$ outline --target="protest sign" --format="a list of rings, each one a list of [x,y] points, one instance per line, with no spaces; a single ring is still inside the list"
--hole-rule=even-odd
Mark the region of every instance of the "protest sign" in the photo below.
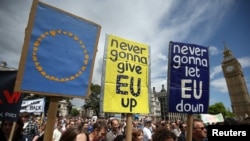
[[[97,46],[101,27],[94,23],[85,19],[76,16],[41,2],[38,2],[31,11],[31,13],[23,47],[15,89],[22,92],[47,95],[85,97],[89,92]]]
[[[106,46],[104,55],[103,74],[102,85],[103,85],[102,89],[101,100],[103,101],[102,110],[105,112],[132,113],[149,113],[150,83],[150,62],[149,55],[150,53],[149,46],[145,44],[129,40],[112,35],[107,35]]]
[[[209,55],[208,48],[199,45],[186,43],[170,42],[169,49],[169,55],[168,78],[168,103],[169,107],[168,112],[194,113],[207,113],[209,104]]]
[[[18,119],[19,115],[19,113],[23,96],[22,95],[20,92],[17,92],[13,91],[17,73],[17,71],[0,71],[0,110],[0,120],[4,120],[15,121]]]
[[[21,108],[20,112],[24,112],[35,113],[43,113],[44,111],[45,103],[45,99],[43,98],[39,98],[41,99],[24,100],[22,101]]]

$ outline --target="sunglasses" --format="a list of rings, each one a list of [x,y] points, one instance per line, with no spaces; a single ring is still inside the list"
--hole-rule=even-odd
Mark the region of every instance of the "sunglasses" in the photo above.
[[[196,129],[205,130],[207,128],[203,127],[199,127],[201,128],[193,128]]]

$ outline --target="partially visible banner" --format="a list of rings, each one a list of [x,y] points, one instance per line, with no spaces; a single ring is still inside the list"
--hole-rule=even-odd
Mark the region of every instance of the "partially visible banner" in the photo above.
[[[32,8],[29,20],[28,31],[26,32],[25,39],[21,56],[20,67],[18,72],[15,90],[27,93],[32,93],[42,95],[54,95],[76,97],[84,97],[89,94],[95,57],[100,33],[101,26],[85,19],[73,15],[44,3],[38,2],[39,3]]]
[[[148,45],[142,43],[136,42],[122,38],[112,35],[107,35],[106,45],[105,47],[102,80],[102,84],[101,105],[101,110],[105,112],[130,113],[149,113],[149,101],[151,89],[150,84],[150,49]]]
[[[24,112],[35,113],[43,113],[44,111],[45,103],[45,99],[43,98],[39,99],[27,100],[23,100],[22,103],[20,112]]]
[[[208,112],[209,100],[209,52],[207,47],[202,46],[194,44],[174,42],[170,42],[169,47],[169,52],[168,75],[168,112],[176,112],[193,114],[206,113]]]
[[[14,86],[16,79],[17,71],[0,71],[0,120],[6,120],[13,121],[17,121],[18,117],[19,117],[19,113],[23,96],[22,95],[20,92],[15,92],[14,90]]]
[[[201,118],[205,124],[208,123],[211,125],[212,124],[220,122],[224,122],[224,119],[222,113],[220,113],[215,115],[209,114],[200,114]]]

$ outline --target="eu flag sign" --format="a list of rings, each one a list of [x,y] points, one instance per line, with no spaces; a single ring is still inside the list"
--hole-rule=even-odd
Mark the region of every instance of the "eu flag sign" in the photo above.
[[[94,63],[101,26],[85,19],[76,16],[41,2],[39,2],[35,7],[31,9],[30,17],[27,31],[25,37],[25,42],[23,46],[23,49],[19,66],[19,70],[15,89],[24,92],[36,93],[36,94],[68,96],[83,97],[87,95],[91,82]]]
[[[193,44],[185,43],[174,42],[170,42],[169,49],[168,85],[168,99],[169,107],[168,111],[170,112],[191,113],[189,114],[196,113],[194,114],[203,113],[208,113],[209,97],[209,55],[208,48],[203,46]]]

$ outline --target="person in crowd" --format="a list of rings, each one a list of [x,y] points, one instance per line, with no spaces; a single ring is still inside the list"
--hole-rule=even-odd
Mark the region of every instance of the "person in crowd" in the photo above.
[[[202,141],[207,140],[207,129],[206,129],[204,124],[202,120],[198,119],[194,119],[193,122],[192,138],[192,141]]]
[[[65,133],[64,131],[59,140],[60,141],[88,141],[88,139],[87,135],[83,132],[82,133],[82,129],[81,126],[72,126],[65,130]]]
[[[138,121],[132,121],[133,128],[139,128],[138,125]]]
[[[22,114],[20,115],[22,119],[24,125],[23,126],[23,140],[26,141],[35,141],[39,138],[39,134],[38,125],[34,122],[32,121],[34,120],[30,120],[30,114],[27,112],[22,112],[24,113],[20,113]]]
[[[235,119],[231,117],[229,118],[225,118],[224,121],[224,125],[238,125],[239,123],[240,122]]]
[[[10,136],[13,124],[13,121],[2,121],[0,129],[0,141],[9,141]],[[16,124],[15,130],[12,138],[12,141],[22,141],[22,133],[23,123],[21,119],[18,119],[17,123]]]
[[[62,126],[61,122],[57,122],[57,127],[53,130],[52,141],[59,141],[61,137],[62,133],[61,130]],[[67,130],[63,131],[66,132],[66,131]]]
[[[250,125],[250,117],[246,117],[241,121],[240,120],[239,125]]]
[[[105,139],[107,132],[107,125],[106,123],[101,121],[96,121],[98,122],[94,123],[92,132],[88,135],[89,141],[101,141]]]
[[[118,135],[114,138],[115,139],[111,141],[126,141],[126,136],[122,134]]]
[[[171,122],[171,130],[174,134],[175,132],[175,134],[178,138],[181,132],[179,128],[177,123],[175,122]]]
[[[88,122],[83,122],[83,124],[82,131],[87,134],[89,134],[88,127],[88,125],[89,127]]]
[[[132,141],[143,141],[143,130],[140,128],[134,128],[132,132]]]
[[[73,120],[70,120],[69,123],[69,127],[75,126],[76,124],[77,123]]]
[[[88,133],[91,133],[93,130],[93,124],[95,124],[91,121],[89,121],[88,124]]]
[[[151,119],[152,118],[148,117],[144,119],[144,123],[143,134],[143,141],[151,141],[152,139],[152,133],[150,129],[152,125],[151,120]]]
[[[39,138],[36,140],[34,141],[43,141],[44,137],[44,136],[46,125],[45,123],[40,123],[39,130]]]
[[[178,138],[178,141],[186,141],[186,134],[187,124],[183,122],[179,123],[179,128],[181,132]]]
[[[121,135],[123,134],[120,129],[119,127],[120,125],[118,119],[114,119],[116,118],[112,119],[111,118],[110,124],[111,122],[111,130],[107,133],[106,138],[105,140],[108,141],[113,141],[116,136]]]
[[[82,127],[83,125],[83,119],[81,118],[79,118],[77,119],[75,124]]]
[[[152,136],[152,140],[155,141],[176,141],[177,139],[176,135],[171,131],[167,129],[165,128],[167,127],[161,127],[157,128]]]
[[[171,131],[171,127],[170,123],[166,123],[164,127],[168,128],[166,129],[169,130]]]

